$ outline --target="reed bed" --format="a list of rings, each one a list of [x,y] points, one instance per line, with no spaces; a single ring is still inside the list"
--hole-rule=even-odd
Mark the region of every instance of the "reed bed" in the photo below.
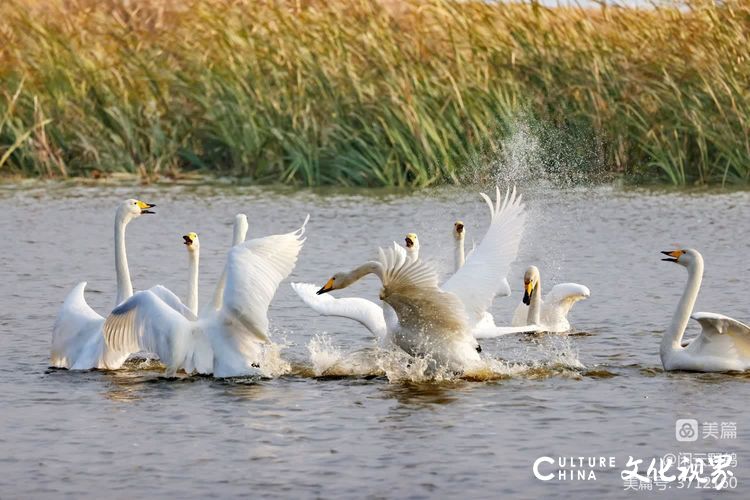
[[[542,144],[551,157],[562,142],[587,161],[571,161],[569,167],[591,175],[622,175],[637,181],[667,181],[675,184],[750,183],[750,0],[720,2],[693,1],[634,9],[607,5],[595,8],[545,7],[538,4],[407,0],[295,0],[6,0],[0,4],[0,162],[0,174],[53,177],[95,177],[121,171],[139,173],[145,180],[195,171],[248,178],[253,181],[309,185],[421,186],[466,182],[468,166],[486,176],[494,176],[505,140],[521,123],[532,122],[535,130],[554,130],[557,141]]]

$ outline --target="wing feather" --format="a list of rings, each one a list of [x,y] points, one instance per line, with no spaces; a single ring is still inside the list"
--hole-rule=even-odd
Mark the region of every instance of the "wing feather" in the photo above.
[[[467,259],[465,265],[454,274],[442,287],[444,291],[454,293],[464,304],[470,325],[476,325],[490,306],[497,293],[510,294],[507,279],[511,263],[515,260],[518,253],[526,216],[521,195],[516,193],[515,188],[507,191],[505,197],[501,199],[499,188],[496,187],[496,197],[495,204],[485,193],[480,193],[491,212],[491,221],[488,230],[480,243]]]
[[[298,230],[285,234],[253,239],[234,247],[229,253],[226,265],[227,279],[221,312],[228,324],[240,324],[241,328],[232,328],[233,335],[242,336],[249,334],[257,340],[268,342],[268,308],[281,282],[291,274],[305,240],[303,236],[306,223],[309,219],[309,214],[303,224]]]
[[[155,353],[166,366],[174,371],[182,368],[191,338],[192,322],[150,290],[138,292],[114,309],[105,321],[103,331],[105,342],[110,349],[132,353],[142,351]]]
[[[317,295],[318,286],[305,283],[292,283],[291,286],[300,298],[312,309],[322,315],[344,317],[357,321],[366,327],[374,335],[378,338],[384,338],[386,333],[386,325],[383,310],[380,306],[364,298],[354,297],[337,298],[330,294]]]

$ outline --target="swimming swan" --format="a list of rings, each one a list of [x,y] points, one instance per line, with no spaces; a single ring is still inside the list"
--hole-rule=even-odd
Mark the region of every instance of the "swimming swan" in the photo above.
[[[142,350],[156,353],[166,367],[168,377],[183,368],[186,372],[211,373],[217,377],[229,377],[256,374],[262,362],[265,345],[269,344],[267,310],[281,281],[292,272],[304,242],[303,234],[309,215],[302,226],[294,232],[253,239],[232,248],[229,252],[225,266],[226,280],[221,308],[203,313],[196,321],[187,319],[150,291],[139,292],[111,312],[104,325],[104,336],[108,346],[118,351],[134,352]]]
[[[704,267],[703,258],[697,250],[687,249],[661,252],[669,257],[661,260],[676,263],[688,269],[688,280],[669,327],[665,332],[660,345],[660,357],[665,370],[681,370],[705,372],[744,371],[750,369],[750,326],[723,315],[705,312],[698,312],[691,315],[701,285]],[[701,324],[702,332],[684,347],[682,340],[688,321],[691,317]]]
[[[554,286],[543,300],[542,296],[542,286],[539,269],[535,266],[529,266],[524,275],[524,295],[522,301],[516,308],[512,322],[512,326],[536,325],[539,332],[563,333],[571,330],[571,326],[567,318],[568,313],[575,303],[590,297],[590,290],[586,286],[574,283],[563,283]]]
[[[100,369],[117,369],[127,360],[128,353],[117,352],[107,348],[102,337],[102,326],[105,319],[93,310],[85,300],[84,293],[87,282],[79,282],[68,294],[57,316],[53,329],[51,347],[50,366],[77,370]],[[126,255],[125,232],[128,223],[144,214],[153,214],[151,210],[155,205],[128,198],[117,207],[114,228],[116,282],[117,292],[115,306],[134,295]]]

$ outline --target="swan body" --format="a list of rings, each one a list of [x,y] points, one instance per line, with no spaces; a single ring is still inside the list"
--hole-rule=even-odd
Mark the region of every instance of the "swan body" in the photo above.
[[[292,272],[304,242],[303,235],[307,218],[302,227],[294,232],[253,239],[233,247],[228,255],[225,267],[226,281],[221,306],[217,311],[211,308],[195,320],[188,319],[149,290],[137,293],[112,311],[104,326],[104,336],[108,346],[119,351],[134,352],[145,350],[157,354],[166,368],[167,375],[172,375],[182,369],[189,373],[212,374],[217,377],[231,377],[257,374],[261,370],[266,349],[271,344],[268,334],[268,308],[281,281]]]
[[[662,260],[676,263],[688,269],[688,280],[669,327],[665,332],[660,345],[660,357],[665,370],[681,370],[705,372],[746,371],[750,368],[750,326],[723,315],[705,312],[698,312],[691,315],[701,285],[704,267],[703,257],[696,249],[661,252],[669,257]],[[691,317],[700,323],[703,331],[683,347],[683,337],[688,321]]]
[[[571,331],[571,326],[567,318],[568,313],[575,303],[590,297],[590,290],[586,286],[574,283],[563,283],[554,286],[542,300],[542,284],[539,269],[535,266],[530,266],[526,271],[524,277],[524,297],[522,303],[518,305],[514,313],[512,324],[515,328],[527,325],[537,325],[537,331],[556,333],[564,333]]]
[[[93,310],[86,302],[84,294],[87,281],[79,283],[69,292],[56,318],[52,333],[50,363],[53,367],[77,370],[102,369],[117,369],[126,361],[128,354],[110,349],[105,344],[102,332],[104,318]],[[116,305],[134,294],[127,261],[125,241],[125,231],[128,223],[144,214],[154,213],[149,209],[155,206],[135,199],[129,199],[121,203],[116,210],[114,229],[115,246],[116,292]],[[174,299],[159,289],[159,292],[169,300]]]
[[[456,294],[439,289],[437,274],[433,268],[420,260],[412,260],[403,248],[394,243],[393,248],[379,249],[379,256],[377,260],[367,262],[348,273],[337,273],[316,293],[321,294],[348,287],[368,275],[375,274],[383,284],[379,295],[383,301],[387,340],[413,356],[426,356],[438,367],[453,370],[463,370],[480,361],[476,342],[470,333],[468,316],[461,301]]]

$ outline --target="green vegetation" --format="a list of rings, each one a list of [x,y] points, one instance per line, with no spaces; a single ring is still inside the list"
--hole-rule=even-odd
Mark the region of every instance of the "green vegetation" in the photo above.
[[[574,168],[629,176],[636,180],[680,183],[750,183],[750,1],[694,2],[640,9],[605,6],[593,9],[435,0],[172,0],[4,0],[0,6],[0,148],[1,175],[94,177],[120,171],[139,173],[146,179],[193,171],[248,177],[257,182],[396,186],[462,182],[470,165],[492,165],[521,115],[574,145],[586,159]]]

